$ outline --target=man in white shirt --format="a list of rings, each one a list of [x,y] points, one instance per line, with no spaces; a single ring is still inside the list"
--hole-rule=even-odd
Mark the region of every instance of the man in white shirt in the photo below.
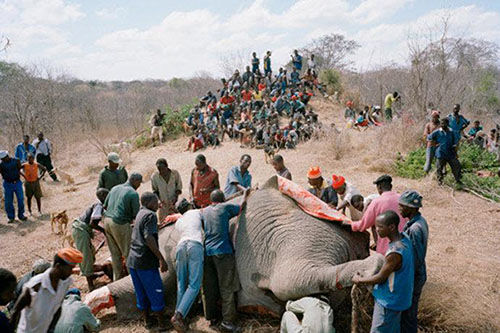
[[[192,210],[192,206],[185,198],[178,204],[177,211],[184,215],[178,219],[175,225],[175,229],[179,232],[180,236],[176,251],[177,296],[176,309],[174,316],[171,318],[171,322],[176,330],[180,332],[187,330],[185,319],[200,290],[203,276],[204,251],[202,233],[202,220],[200,210],[196,209]]]
[[[332,178],[332,186],[335,191],[338,195],[340,200],[338,205],[336,209],[345,213],[345,208],[348,207],[349,209],[351,219],[355,221],[360,219],[362,215],[360,215],[359,211],[350,204],[350,201],[353,195],[361,194],[351,183],[347,182],[343,176],[339,176],[333,175]]]
[[[36,159],[38,163],[44,166],[47,170],[50,176],[54,181],[58,181],[57,177],[53,170],[54,168],[52,164],[51,158],[52,148],[51,144],[49,140],[44,138],[44,133],[40,132],[37,138],[33,141],[33,145],[36,149]]]
[[[82,256],[81,252],[73,248],[66,248],[58,251],[54,258],[53,264],[51,268],[43,273],[35,276],[24,285],[22,293],[14,307],[11,322],[15,324],[20,314],[20,318],[17,330],[18,333],[31,332],[47,332],[50,328],[54,328],[59,318],[61,309],[61,305],[67,292],[73,281],[71,277],[72,271],[78,263],[82,262]]]

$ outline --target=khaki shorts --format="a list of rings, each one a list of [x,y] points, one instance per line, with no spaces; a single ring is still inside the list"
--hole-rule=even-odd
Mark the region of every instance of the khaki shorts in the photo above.
[[[42,197],[43,196],[39,180],[38,180],[34,182],[25,182],[25,192],[27,197],[30,198],[34,196],[34,197],[38,199]]]

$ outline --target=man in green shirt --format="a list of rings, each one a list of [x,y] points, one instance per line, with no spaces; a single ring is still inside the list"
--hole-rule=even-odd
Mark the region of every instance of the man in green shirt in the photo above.
[[[122,162],[118,154],[114,152],[108,153],[108,166],[105,166],[103,170],[100,172],[98,184],[97,188],[105,188],[110,190],[117,185],[125,183],[127,181],[128,175],[126,169],[122,166],[120,166],[121,162]]]
[[[113,280],[115,281],[125,276],[127,272],[123,272],[122,257],[127,259],[130,247],[132,229],[131,224],[134,220],[140,208],[139,194],[136,191],[142,183],[142,175],[137,173],[132,173],[128,180],[125,184],[117,185],[111,190],[104,203],[104,207],[106,211],[104,215],[104,228],[108,245],[111,255],[113,271]]]

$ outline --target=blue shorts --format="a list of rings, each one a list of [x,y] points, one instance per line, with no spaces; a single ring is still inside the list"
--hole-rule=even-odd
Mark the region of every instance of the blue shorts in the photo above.
[[[401,317],[401,311],[397,311],[391,310],[382,306],[375,300],[373,315],[372,324],[371,328],[370,333],[400,333]]]
[[[135,291],[136,297],[136,304],[138,309],[143,311],[149,309],[154,312],[162,311],[165,308],[164,291],[162,282],[158,268],[154,269],[146,270],[134,269],[129,267],[130,276],[131,276]]]

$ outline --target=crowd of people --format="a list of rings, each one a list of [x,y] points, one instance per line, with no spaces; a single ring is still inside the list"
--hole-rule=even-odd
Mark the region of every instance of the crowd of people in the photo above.
[[[309,140],[321,127],[318,116],[309,104],[311,97],[318,93],[326,95],[323,87],[318,80],[317,66],[313,54],[306,63],[296,49],[292,56],[292,69],[290,73],[284,68],[280,68],[274,75],[271,66],[271,51],[267,52],[263,62],[263,72],[260,67],[260,59],[253,53],[251,63],[242,74],[237,68],[231,77],[222,79],[220,89],[215,93],[209,91],[190,112],[184,123],[184,129],[190,136],[186,149],[194,152],[207,147],[215,147],[225,140],[238,140],[242,146],[249,146],[268,150],[293,149],[299,142]],[[154,143],[157,137],[161,143],[163,139],[161,126],[164,117],[160,109],[151,117],[151,137]]]
[[[171,169],[167,161],[161,157],[156,163],[157,170],[151,178],[151,189],[140,196],[137,192],[143,181],[141,174],[131,173],[129,177],[116,153],[108,155],[108,165],[101,171],[96,192],[97,199],[72,223],[76,249],[70,248],[59,251],[51,264],[32,272],[15,294],[16,278],[8,271],[1,271],[5,302],[14,301],[9,321],[3,317],[0,324],[12,331],[16,326],[18,332],[47,331],[51,326],[58,332],[69,332],[67,327],[81,326],[93,331],[100,325],[80,300],[78,291],[70,290],[72,270],[79,264],[81,274],[87,278],[89,291],[95,288],[95,251],[92,241],[95,231],[104,233],[111,255],[114,281],[130,274],[135,289],[137,308],[144,314],[145,326],[166,329],[164,291],[160,273],[168,269],[167,261],[159,250],[158,231],[165,223],[174,222],[180,236],[176,250],[177,298],[175,313],[169,321],[178,332],[186,332],[188,325],[187,316],[201,289],[204,314],[212,326],[228,331],[238,331],[235,297],[238,284],[233,246],[229,232],[229,220],[240,214],[252,189],[251,156],[242,155],[238,164],[230,168],[223,191],[217,170],[209,166],[204,155],[196,155],[188,186],[187,199],[179,199],[185,190],[178,171]],[[418,210],[422,205],[422,198],[416,191],[407,191],[400,195],[392,190],[392,177],[384,175],[375,180],[377,192],[363,197],[353,184],[342,176],[332,175],[331,180],[324,178],[320,167],[312,166],[307,173],[308,191],[332,207],[349,215],[353,223],[344,223],[355,232],[372,231],[374,243],[373,249],[386,256],[386,262],[381,271],[372,277],[355,276],[353,282],[359,284],[375,284],[375,307],[373,325],[375,331],[385,332],[384,327],[403,327],[405,332],[416,332],[418,300],[426,279],[425,258],[428,234],[428,226]],[[272,161],[276,174],[291,181],[292,177],[282,156],[277,154]],[[389,276],[394,273],[394,285],[389,290]],[[70,308],[85,314],[80,316],[70,315]],[[239,203],[227,202],[237,196],[241,197]],[[282,327],[286,330],[287,322],[284,317]],[[38,294],[34,300],[29,297]]]
[[[3,189],[5,204],[5,209],[8,219],[8,223],[15,223],[16,211],[14,205],[14,196],[16,197],[17,205],[17,216],[20,221],[26,221],[24,198],[26,194],[29,215],[32,215],[32,200],[35,196],[39,215],[42,216],[41,199],[43,195],[40,185],[40,181],[47,172],[55,182],[59,181],[55,173],[51,158],[52,150],[51,142],[45,138],[41,131],[31,144],[29,135],[23,135],[23,141],[18,144],[15,148],[15,152],[13,156],[6,150],[0,150],[0,173],[3,179]],[[24,191],[23,188],[23,183],[22,179],[24,179]]]
[[[113,282],[130,274],[134,286],[137,307],[143,314],[146,327],[165,330],[169,323],[180,333],[188,330],[188,315],[201,290],[204,315],[211,325],[227,331],[238,331],[235,293],[238,288],[234,249],[229,230],[230,219],[241,213],[252,190],[251,155],[242,155],[238,164],[230,168],[223,188],[219,180],[219,173],[209,165],[204,155],[197,154],[186,191],[179,172],[171,168],[166,159],[160,157],[156,162],[156,170],[151,177],[151,189],[139,195],[137,190],[143,183],[143,176],[135,171],[129,175],[117,153],[107,155],[108,164],[100,172],[96,189],[96,200],[71,223],[75,248],[65,248],[56,252],[52,263],[36,262],[31,271],[18,281],[12,272],[0,268],[0,305],[8,305],[10,317],[0,312],[0,332],[69,332],[98,330],[100,323],[81,300],[79,290],[70,288],[72,284],[71,274],[78,264],[80,274],[86,278],[89,291],[95,289],[97,276],[96,250],[92,241],[96,232],[103,234],[110,252]],[[341,175],[324,176],[319,166],[311,166],[307,174],[308,192],[331,207],[349,216],[350,221],[342,224],[354,232],[372,231],[372,249],[386,257],[382,269],[372,276],[353,276],[352,283],[360,285],[372,285],[375,302],[371,332],[417,332],[417,318],[419,298],[427,278],[425,261],[429,231],[427,223],[420,213],[423,197],[417,192],[409,189],[400,194],[393,191],[391,175],[382,175],[374,181],[375,193],[363,195],[352,181]],[[188,149],[194,152],[209,146],[217,146],[227,137],[248,146],[270,150],[293,148],[301,141],[310,139],[321,126],[316,113],[308,104],[314,93],[325,93],[320,83],[313,54],[304,66],[302,57],[296,49],[291,56],[293,69],[289,75],[283,67],[273,76],[270,50],[264,56],[262,73],[259,59],[254,52],[250,64],[241,76],[238,70],[228,79],[223,79],[221,89],[215,94],[208,92],[191,112],[185,123],[186,130],[193,134],[188,141]],[[51,159],[52,146],[41,132],[31,145],[27,135],[15,150],[15,158],[6,151],[0,151],[0,170],[3,180],[6,213],[11,224],[15,218],[13,195],[17,196],[18,218],[24,222],[24,195],[21,178],[25,179],[24,188],[28,201],[28,210],[31,215],[31,198],[35,197],[40,215],[42,194],[39,182],[46,172],[57,182]],[[451,114],[441,120],[439,111],[432,110],[430,122],[425,126],[424,139],[427,144],[427,160],[424,170],[428,173],[435,157],[438,180],[442,184],[445,166],[449,164],[457,182],[461,183],[461,167],[457,157],[457,146],[462,138],[498,154],[499,128],[493,129],[486,138],[478,120],[466,134],[470,122],[461,115],[458,103]],[[177,299],[175,311],[170,320],[166,320],[164,290],[160,273],[168,270],[167,261],[159,249],[159,229],[172,222],[180,236],[176,249],[175,266],[177,281]],[[344,115],[351,127],[359,129],[393,120],[393,103],[401,97],[395,92],[386,96],[383,115],[380,106],[367,106],[357,114],[349,100]],[[278,176],[293,180],[282,155],[272,154],[271,163]],[[162,113],[159,109],[151,119],[151,137],[163,142]],[[300,306],[301,301],[287,305],[288,314],[282,319],[282,332],[292,331],[293,309]],[[328,300],[313,294],[313,299],[306,300],[310,312],[325,305]],[[307,321],[299,322],[294,320],[295,329],[312,329]],[[239,196],[239,202],[228,201]]]

